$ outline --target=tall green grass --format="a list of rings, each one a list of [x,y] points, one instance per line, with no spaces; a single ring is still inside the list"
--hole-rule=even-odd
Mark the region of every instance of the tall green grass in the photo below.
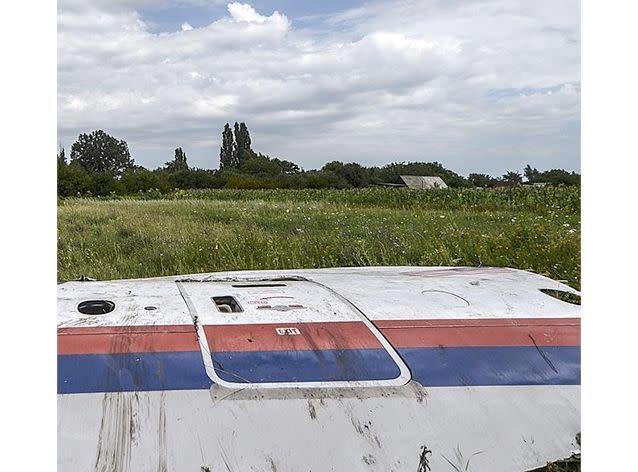
[[[223,201],[248,201],[259,200],[271,202],[324,202],[356,206],[370,206],[386,208],[417,208],[440,209],[485,210],[513,210],[542,211],[561,210],[576,213],[580,212],[580,187],[545,187],[541,188],[507,187],[496,189],[444,189],[433,191],[402,189],[370,188],[341,190],[337,189],[267,190],[202,189],[196,190],[179,190],[164,194],[157,191],[144,192],[136,196],[117,197],[123,199],[199,199]]]
[[[411,191],[390,189],[330,190],[222,190],[180,191],[169,194],[117,199],[69,199],[60,201],[58,209],[58,276],[60,280],[76,279],[83,275],[101,279],[143,277],[228,270],[303,268],[344,266],[395,265],[507,266],[530,270],[567,282],[576,288],[580,287],[580,192],[573,188]]]

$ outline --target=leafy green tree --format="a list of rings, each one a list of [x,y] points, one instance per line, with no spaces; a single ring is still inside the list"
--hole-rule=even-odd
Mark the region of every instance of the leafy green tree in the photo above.
[[[187,161],[186,153],[180,147],[175,149],[174,160],[170,161],[165,164],[166,171],[173,172],[187,170],[189,169]]]
[[[190,169],[167,173],[170,186],[171,189],[181,189],[185,190],[189,189],[212,188],[221,188],[222,182],[218,175],[218,172],[212,170],[192,168]]]
[[[155,189],[160,189],[161,186],[158,174],[148,170],[141,166],[136,166],[125,171],[120,179],[118,189],[117,188],[118,193],[128,194],[135,193],[144,192]]]
[[[280,165],[269,157],[261,154],[258,154],[249,159],[242,162],[239,168],[239,172],[249,174],[257,174],[270,175],[274,176],[283,173]]]
[[[495,187],[499,181],[487,174],[475,173],[471,173],[468,177],[469,182],[476,187],[484,188],[488,188]]]
[[[303,184],[303,188],[319,189],[326,188],[335,187],[334,183],[332,179],[337,175],[320,171],[319,172],[315,171],[313,172],[309,172],[305,177]],[[346,185],[344,182],[343,184],[345,187]]]
[[[92,195],[103,196],[108,196],[115,193],[119,182],[115,177],[112,172],[106,171],[98,172],[90,174],[92,182],[91,190],[90,191]]]
[[[524,175],[528,183],[534,183],[540,174],[538,170],[536,168],[532,168],[528,163],[524,169]]]
[[[244,122],[239,123],[235,122],[234,127],[234,131],[235,145],[234,149],[235,161],[237,164],[235,167],[239,168],[247,161],[255,155],[251,148],[251,138],[247,127]]]
[[[243,161],[238,169],[240,173],[270,175],[274,176],[281,175],[291,175],[299,173],[300,169],[298,165],[292,162],[275,158],[259,153],[256,154],[250,150],[251,156],[249,159]]]
[[[546,183],[554,185],[580,185],[581,176],[574,171],[570,172],[562,169],[551,169],[551,170],[539,173],[539,175],[535,178],[535,182],[539,182]]]
[[[325,164],[321,169],[325,176],[332,174],[347,187],[363,187],[368,186],[371,182],[371,176],[372,170],[362,166],[357,163],[343,163],[339,161],[332,161]]]
[[[152,171],[153,177],[155,182],[150,190],[157,188],[161,192],[169,192],[175,188],[171,185],[171,180],[175,174],[174,172],[169,172],[164,168],[159,168]],[[142,175],[141,178],[145,179],[146,177]]]
[[[300,167],[295,163],[290,161],[284,160],[280,160],[277,158],[272,159],[280,168],[282,173],[289,175],[297,174],[301,172]]]
[[[335,173],[344,178],[351,186],[356,187],[364,187],[370,185],[370,176],[368,171],[369,170],[357,163],[349,163],[342,165],[344,166]]]
[[[222,145],[220,149],[220,170],[238,167],[235,157],[233,134],[233,132],[229,124],[230,123],[226,123],[224,129],[222,133]]]
[[[77,164],[73,164],[67,165],[58,160],[57,175],[57,188],[58,196],[62,197],[79,196],[89,193],[93,187],[93,181],[89,175],[83,167]]]
[[[77,141],[72,145],[70,158],[70,162],[80,164],[88,173],[100,173],[107,172],[119,177],[125,170],[133,166],[134,162],[130,155],[127,143],[123,140],[119,140],[109,135],[101,130],[96,130],[89,134],[80,134]]]
[[[337,172],[343,168],[344,164],[343,162],[337,161],[331,161],[327,163],[321,168],[321,171],[328,172]]]
[[[503,175],[501,179],[502,183],[506,185],[507,186],[514,186],[522,184],[522,176],[520,173],[513,171],[509,171]]]
[[[351,187],[351,184],[342,176],[337,173],[338,172],[319,170],[321,171],[313,171],[305,173],[306,181],[306,188],[333,188],[342,189]]]

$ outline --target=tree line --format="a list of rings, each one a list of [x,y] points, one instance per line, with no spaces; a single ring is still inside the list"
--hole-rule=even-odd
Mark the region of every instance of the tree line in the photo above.
[[[522,174],[516,171],[510,171],[498,177],[473,172],[466,178],[446,168],[438,162],[425,162],[393,163],[380,167],[332,161],[317,170],[303,170],[294,162],[273,157],[254,151],[249,131],[244,122],[224,125],[219,156],[219,169],[202,169],[189,166],[186,153],[181,147],[175,149],[173,159],[153,170],[135,164],[125,141],[113,137],[101,130],[81,134],[73,144],[68,159],[64,148],[60,149],[57,156],[58,195],[62,197],[75,196],[105,196],[115,194],[123,195],[154,191],[165,193],[177,189],[222,188],[254,189],[263,188],[340,188],[365,187],[387,183],[401,183],[399,175],[419,175],[440,176],[449,187],[480,187],[484,188],[530,184],[580,185],[580,174],[559,169],[540,171],[527,165]]]

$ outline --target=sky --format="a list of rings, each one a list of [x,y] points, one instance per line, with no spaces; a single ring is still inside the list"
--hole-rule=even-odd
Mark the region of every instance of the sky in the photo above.
[[[556,168],[580,171],[580,2],[576,0],[485,0],[283,1],[267,0],[246,3],[211,0],[58,0],[58,143],[68,150],[79,135],[99,128],[126,142],[136,163],[153,169],[172,159],[175,147],[183,147],[191,167],[218,168],[221,131],[226,122],[244,121],[250,130],[253,150],[298,163],[303,169],[315,169],[332,160],[372,165],[409,161],[438,162],[462,175],[477,172],[499,175],[510,170],[521,171],[527,163],[541,170]]]

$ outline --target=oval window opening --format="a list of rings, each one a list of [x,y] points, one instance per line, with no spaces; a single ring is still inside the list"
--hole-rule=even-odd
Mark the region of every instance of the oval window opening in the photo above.
[[[581,305],[581,296],[570,292],[560,290],[546,289],[538,289],[543,293],[554,298],[564,302],[576,305]]]
[[[115,307],[114,302],[106,300],[88,300],[80,303],[77,308],[80,313],[90,315],[99,315],[108,313],[113,311]]]

